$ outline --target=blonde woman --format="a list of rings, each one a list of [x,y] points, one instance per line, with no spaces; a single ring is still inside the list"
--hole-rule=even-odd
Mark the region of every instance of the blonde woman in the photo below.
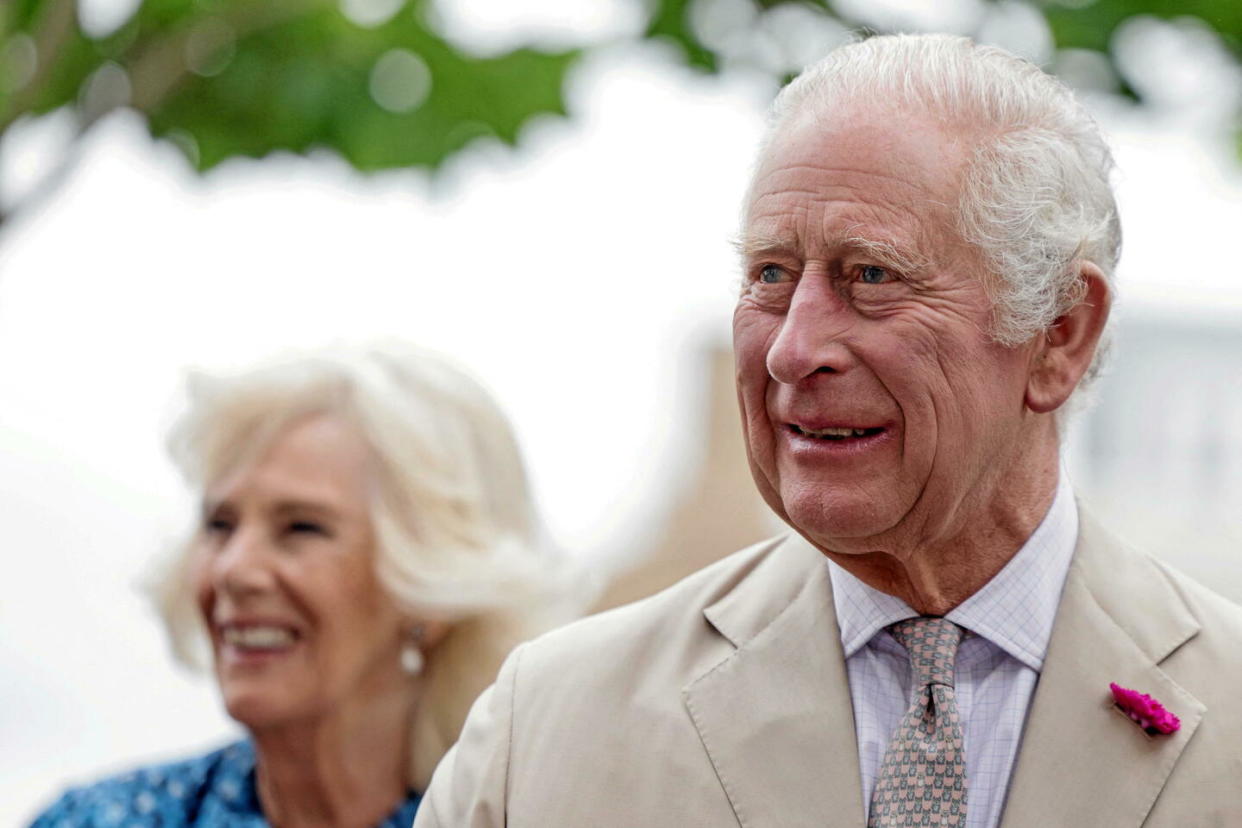
[[[34,823],[38,826],[150,825],[409,826],[435,765],[455,739],[469,706],[513,644],[550,623],[564,572],[543,545],[519,453],[508,423],[486,393],[464,374],[430,353],[391,346],[313,353],[233,375],[191,377],[189,406],[170,436],[171,455],[202,502],[201,520],[156,590],[176,651],[188,663],[211,661],[227,712],[248,731],[249,738],[195,759],[138,771],[67,793]]]

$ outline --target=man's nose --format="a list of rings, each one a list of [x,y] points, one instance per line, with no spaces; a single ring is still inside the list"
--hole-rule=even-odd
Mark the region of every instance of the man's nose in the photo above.
[[[767,369],[772,378],[784,384],[794,384],[816,373],[840,373],[849,369],[853,359],[843,340],[843,334],[851,322],[851,308],[835,289],[829,277],[821,274],[807,274],[799,281],[778,333],[767,354]]]
[[[264,532],[260,528],[244,526],[236,528],[216,551],[213,566],[213,578],[217,588],[235,597],[261,592],[272,587],[275,581],[272,551]]]

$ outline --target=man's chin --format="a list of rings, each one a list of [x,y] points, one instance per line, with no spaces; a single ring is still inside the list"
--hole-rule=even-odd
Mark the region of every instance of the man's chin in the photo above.
[[[854,498],[838,497],[829,499],[818,498],[807,503],[794,499],[784,501],[784,517],[791,527],[819,549],[844,554],[864,554],[875,550],[875,545],[867,542],[872,539],[878,539],[890,533],[894,527],[894,521],[870,503],[860,503]]]

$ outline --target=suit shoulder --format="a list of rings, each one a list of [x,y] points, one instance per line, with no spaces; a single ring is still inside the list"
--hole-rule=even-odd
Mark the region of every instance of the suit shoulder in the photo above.
[[[765,563],[788,537],[781,536],[760,542],[738,551],[687,577],[654,595],[574,622],[545,634],[523,646],[523,672],[537,665],[550,670],[575,669],[575,665],[589,665],[596,671],[598,661],[621,663],[636,653],[642,653],[646,658],[674,656],[679,652],[692,651],[709,641],[719,638],[704,618],[704,610],[728,595]]]
[[[1236,640],[1242,637],[1242,606],[1221,595],[1193,578],[1161,560],[1151,557],[1152,561],[1203,625],[1231,635]]]
[[[1172,608],[1183,608],[1189,615],[1185,623],[1197,624],[1203,630],[1242,634],[1242,607],[1220,595],[1154,555],[1123,540],[1101,525],[1089,514],[1080,514],[1080,555],[1075,557],[1075,565],[1083,567],[1083,573],[1095,598],[1112,617],[1130,621],[1125,626],[1136,626],[1157,632],[1156,637],[1161,637],[1168,622],[1157,622],[1152,604],[1169,602]]]
[[[1149,566],[1141,571],[1162,579],[1193,620],[1192,634],[1161,663],[1161,667],[1185,688],[1217,711],[1214,717],[1218,725],[1227,719],[1235,731],[1242,735],[1242,716],[1236,715],[1232,697],[1233,689],[1242,679],[1242,661],[1237,658],[1237,642],[1242,639],[1242,607],[1217,593],[1176,568],[1155,557],[1143,552],[1133,552],[1144,559]]]
[[[644,627],[664,627],[668,622],[687,617],[702,618],[702,611],[729,593],[754,570],[786,539],[782,536],[765,540],[735,552],[688,576],[651,596],[584,618],[546,634],[537,640],[547,647],[574,646],[575,641],[593,642],[615,635],[631,637]]]

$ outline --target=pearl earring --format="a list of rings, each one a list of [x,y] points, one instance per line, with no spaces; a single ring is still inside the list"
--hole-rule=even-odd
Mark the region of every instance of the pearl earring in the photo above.
[[[402,670],[409,675],[416,676],[421,673],[425,665],[425,658],[419,645],[424,636],[424,629],[422,625],[415,625],[411,630],[401,649],[400,656],[400,662]]]

